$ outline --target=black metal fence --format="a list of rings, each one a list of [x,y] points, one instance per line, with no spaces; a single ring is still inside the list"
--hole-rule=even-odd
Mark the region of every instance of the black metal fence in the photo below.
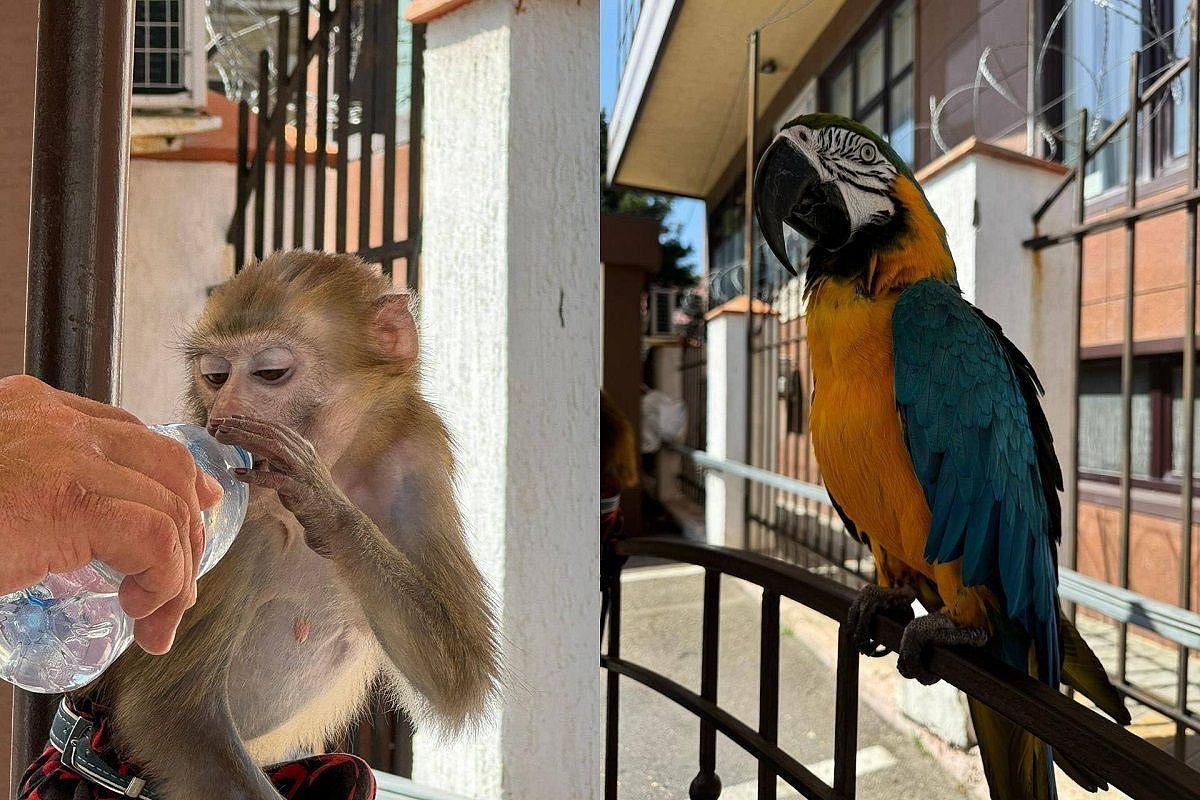
[[[1108,476],[1118,484],[1119,503],[1115,584],[1121,589],[1130,589],[1133,520],[1133,489],[1138,480],[1133,464],[1135,355],[1140,348],[1135,325],[1139,224],[1167,215],[1183,214],[1183,268],[1181,277],[1184,320],[1176,354],[1182,375],[1179,393],[1178,480],[1167,491],[1177,493],[1179,528],[1177,547],[1177,606],[1184,613],[1193,605],[1195,430],[1196,296],[1197,274],[1197,205],[1200,201],[1197,156],[1197,114],[1200,77],[1193,65],[1199,44],[1195,2],[1191,3],[1190,58],[1178,59],[1149,75],[1138,51],[1129,58],[1128,106],[1124,114],[1091,140],[1087,109],[1080,111],[1076,124],[1075,163],[1033,216],[1034,231],[1039,231],[1048,212],[1069,188],[1073,188],[1071,225],[1060,231],[1040,233],[1023,244],[1036,253],[1061,244],[1072,244],[1074,278],[1076,282],[1074,330],[1074,363],[1081,366],[1086,240],[1109,231],[1123,230],[1124,246],[1121,295],[1123,303],[1120,354],[1120,466],[1116,475]],[[1189,662],[1198,654],[1178,637],[1173,637],[1176,661],[1173,686],[1140,685],[1130,674],[1130,622],[1116,619],[1115,685],[1127,696],[1174,722],[1173,752],[1184,759],[1189,737],[1200,735],[1200,716],[1191,706],[1189,694]],[[1139,201],[1139,188],[1148,165],[1154,165],[1150,143],[1162,125],[1154,122],[1182,86],[1185,72],[1188,127],[1183,187],[1149,203]],[[1125,169],[1123,207],[1089,214],[1084,177],[1098,155],[1110,154],[1117,146],[1123,146]],[[1075,507],[1078,524],[1081,478],[1080,423],[1068,435],[1075,458],[1067,479],[1068,507]],[[1067,532],[1061,554],[1064,566],[1075,567],[1079,558],[1079,524]],[[1075,420],[1081,419],[1079,368],[1074,373]]]
[[[411,90],[406,114],[399,109],[398,48],[400,24],[398,4],[392,0],[321,0],[314,20],[310,0],[297,0],[296,13],[280,12],[276,21],[278,41],[273,55],[264,49],[259,56],[256,116],[252,119],[249,99],[239,102],[236,208],[227,236],[234,249],[235,269],[242,269],[249,253],[261,259],[267,251],[299,247],[355,253],[391,275],[396,261],[404,262],[405,285],[415,289],[418,282],[424,25],[411,26]],[[397,215],[398,177],[404,177],[405,215]],[[400,160],[403,133],[407,136],[407,165],[402,176]]]
[[[768,800],[776,798],[776,777],[783,779],[805,798],[824,800],[852,800],[855,796],[855,756],[857,745],[859,656],[843,623],[855,594],[852,589],[800,567],[751,553],[672,539],[646,538],[616,543],[616,553],[697,565],[705,570],[703,606],[700,685],[698,692],[621,656],[621,592],[619,579],[612,593],[606,648],[600,664],[607,671],[605,799],[618,798],[621,678],[635,680],[694,714],[698,719],[698,768],[689,790],[691,800],[715,800],[722,792],[715,750],[718,732],[759,761],[758,798]],[[1043,684],[971,648],[938,648],[933,649],[927,662],[935,674],[1041,738],[1057,751],[1137,800],[1200,800],[1200,775],[1151,744]],[[829,786],[776,744],[780,706],[779,650],[781,597],[792,600],[840,624],[835,691],[834,780]],[[719,615],[722,575],[736,578],[762,588],[759,706],[756,726],[736,717],[718,703],[718,669]],[[899,647],[904,621],[881,615],[875,622],[873,637],[894,650]]]

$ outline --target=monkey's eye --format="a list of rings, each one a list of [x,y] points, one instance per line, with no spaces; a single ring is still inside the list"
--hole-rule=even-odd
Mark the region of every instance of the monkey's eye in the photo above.
[[[216,387],[223,385],[228,380],[228,373],[205,373],[201,375],[209,385]]]
[[[277,382],[289,373],[289,369],[284,368],[278,369],[262,369],[254,372],[253,374],[263,380],[270,383]]]

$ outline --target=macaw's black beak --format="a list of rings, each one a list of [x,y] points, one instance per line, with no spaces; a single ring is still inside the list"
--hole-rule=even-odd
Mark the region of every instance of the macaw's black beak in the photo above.
[[[754,196],[755,214],[764,237],[775,256],[794,276],[797,272],[787,253],[783,228],[784,223],[822,248],[836,251],[850,239],[849,217],[841,193],[833,183],[822,183],[816,170],[807,157],[788,139],[776,138],[759,161],[754,180]]]

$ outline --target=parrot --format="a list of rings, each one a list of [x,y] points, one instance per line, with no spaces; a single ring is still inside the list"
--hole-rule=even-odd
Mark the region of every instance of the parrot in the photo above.
[[[896,658],[902,676],[930,685],[938,679],[922,663],[923,650],[933,644],[974,646],[1055,689],[1066,683],[1123,726],[1131,718],[1100,662],[1059,607],[1057,547],[1061,537],[1061,472],[1040,398],[1044,392],[1033,366],[996,323],[962,296],[945,230],[907,164],[883,137],[856,121],[835,114],[805,114],[784,124],[759,159],[752,185],[753,209],[763,240],[782,264],[797,276],[786,245],[784,225],[810,241],[803,291],[813,379],[810,416],[811,443],[831,500],[848,533],[871,548],[877,578],[857,595],[846,622],[860,653],[878,657],[888,650],[870,639],[871,618],[884,608],[910,608],[916,600],[929,612],[907,622]],[[1057,797],[1052,748],[975,698],[967,699],[992,800],[1051,800]],[[1087,790],[1107,788],[1104,780],[1059,754],[1058,767]]]

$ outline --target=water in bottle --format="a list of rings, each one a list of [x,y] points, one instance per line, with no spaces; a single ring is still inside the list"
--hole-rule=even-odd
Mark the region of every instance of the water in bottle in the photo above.
[[[52,693],[75,690],[95,678],[117,658],[132,641],[133,623],[120,607],[117,594],[123,576],[98,561],[66,574],[51,574],[37,586],[0,597],[0,678],[30,691]],[[159,433],[175,439],[187,447],[201,469],[220,483],[224,493],[221,503],[203,513],[205,548],[198,572],[205,573],[227,552],[244,519],[249,487],[235,478],[232,469],[251,466],[251,456],[242,449],[220,444],[202,426],[187,424],[150,426]]]

